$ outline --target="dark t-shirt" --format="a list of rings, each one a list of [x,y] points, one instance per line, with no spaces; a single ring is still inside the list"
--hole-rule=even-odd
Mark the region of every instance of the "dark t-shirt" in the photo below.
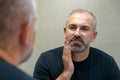
[[[81,62],[77,62],[73,61],[74,67],[75,69],[73,74],[71,78],[71,80],[120,80],[120,71],[115,61],[112,57],[100,50],[94,48],[90,48],[90,52],[88,58],[85,60]],[[42,53],[37,62],[35,68],[34,72],[33,77],[39,80],[54,80],[62,73],[64,66],[63,68],[62,55],[63,51],[63,47],[61,47]]]
[[[13,66],[5,61],[1,59],[0,60],[0,80],[35,80],[33,79],[29,76],[14,66]]]

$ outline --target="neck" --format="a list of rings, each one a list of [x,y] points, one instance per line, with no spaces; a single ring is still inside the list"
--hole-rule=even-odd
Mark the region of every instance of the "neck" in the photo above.
[[[12,65],[17,66],[18,66],[20,61],[19,62],[19,57],[16,57],[18,56],[13,53],[10,53],[1,49],[0,50],[0,58]]]
[[[72,56],[73,61],[78,62],[84,61],[88,56],[89,54],[89,46],[84,52],[80,53],[73,53]]]

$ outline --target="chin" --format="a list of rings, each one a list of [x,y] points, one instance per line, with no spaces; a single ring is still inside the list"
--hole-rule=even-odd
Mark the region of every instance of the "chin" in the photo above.
[[[85,51],[86,49],[86,47],[82,45],[83,46],[78,45],[80,46],[71,46],[71,52],[74,53],[80,54],[81,53]]]

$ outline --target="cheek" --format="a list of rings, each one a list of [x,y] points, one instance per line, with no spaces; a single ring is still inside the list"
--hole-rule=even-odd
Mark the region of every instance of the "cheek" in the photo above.
[[[91,34],[92,35],[87,35],[85,38],[86,41],[89,42],[89,43],[93,41],[93,35]]]
[[[68,32],[67,31],[64,35],[64,38],[68,40],[71,36],[72,38],[72,33]]]

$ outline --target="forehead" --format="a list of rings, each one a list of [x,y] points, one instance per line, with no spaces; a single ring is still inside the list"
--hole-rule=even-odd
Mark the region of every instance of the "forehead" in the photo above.
[[[93,18],[90,14],[86,12],[81,12],[83,13],[73,13],[73,14],[69,16],[67,23],[67,24],[74,23],[79,24],[84,23],[93,24]]]

